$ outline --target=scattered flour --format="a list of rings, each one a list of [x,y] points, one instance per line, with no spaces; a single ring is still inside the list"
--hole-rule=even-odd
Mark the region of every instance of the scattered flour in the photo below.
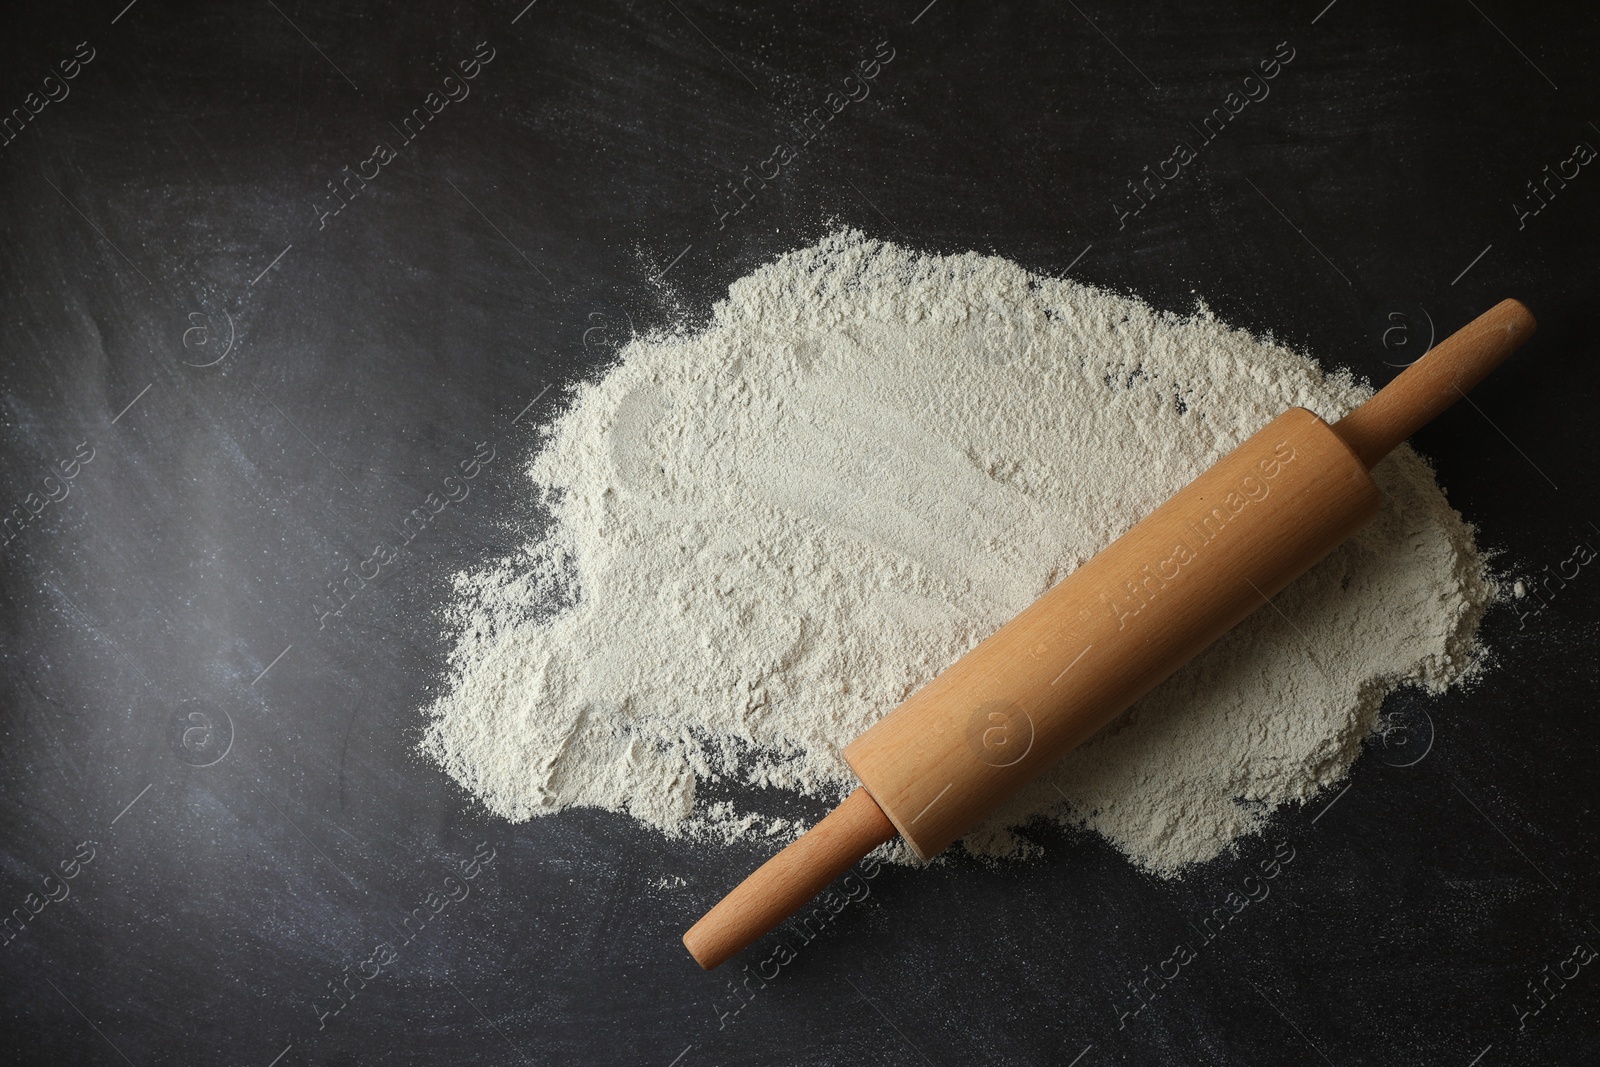
[[[838,799],[856,783],[838,754],[846,743],[1285,407],[1299,404],[1334,419],[1370,391],[1281,346],[1223,325],[1204,310],[1185,318],[1067,280],[1037,277],[998,257],[924,256],[847,231],[779,259],[734,284],[704,331],[634,339],[600,379],[577,387],[531,468],[530,541],[520,553],[459,576],[449,679],[432,709],[422,749],[495,813],[518,821],[580,805],[627,813],[670,834],[789,837],[805,827],[746,807],[757,787]],[[963,842],[971,852],[999,857],[1027,851],[1012,829],[1041,814],[1098,831],[1144,868],[1165,875],[1216,855],[1283,804],[1302,801],[1344,775],[1374,727],[1384,694],[1402,684],[1439,692],[1474,669],[1477,624],[1493,590],[1467,524],[1449,507],[1426,462],[1404,446],[1375,472],[1387,503],[1370,526],[1250,619],[1023,792]]]

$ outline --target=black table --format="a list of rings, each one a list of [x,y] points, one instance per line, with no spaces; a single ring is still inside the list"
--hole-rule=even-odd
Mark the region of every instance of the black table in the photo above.
[[[114,0],[8,12],[0,165],[5,527],[1,863],[4,1052],[26,1063],[628,1063],[1309,1063],[1574,1063],[1600,1039],[1595,896],[1597,571],[1576,544],[1598,547],[1593,299],[1600,204],[1593,6],[1479,2],[997,7],[946,0],[889,6],[513,3],[326,8],[291,0],[214,4]],[[1095,837],[1038,830],[1043,859],[992,869],[960,857],[928,870],[887,869],[782,969],[699,971],[677,943],[683,928],[768,852],[667,840],[621,816],[581,810],[512,827],[489,816],[415,752],[425,703],[443,679],[450,575],[515,547],[530,528],[522,468],[570,383],[599,372],[631,331],[702,321],[732,279],[841,225],[935,252],[987,251],[1189,312],[1201,298],[1221,317],[1383,382],[1438,337],[1505,295],[1525,298],[1542,320],[1537,342],[1415,439],[1503,572],[1543,583],[1485,620],[1496,666],[1471,690],[1390,699],[1403,732],[1371,744],[1345,785],[1274,819],[1267,834],[1171,883],[1150,880]],[[339,616],[322,618],[319,598],[467,459],[493,450],[466,499],[437,510],[395,563]],[[1268,893],[1207,938],[1200,926],[1264,859],[1289,853]],[[729,185],[810,137],[777,177],[727,219]]]

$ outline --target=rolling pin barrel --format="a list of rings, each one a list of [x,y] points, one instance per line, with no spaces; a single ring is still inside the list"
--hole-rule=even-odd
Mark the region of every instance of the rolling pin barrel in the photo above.
[[[1368,470],[1401,441],[1458,399],[1534,333],[1534,318],[1522,304],[1507,299],[1440,344],[1365,404],[1331,427],[1306,409],[1294,408],[1278,417],[850,744],[842,754],[863,785],[823,822],[764,865],[695,925],[684,941],[701,966],[714,967],[770,929],[860,857],[898,832],[923,860],[933,857],[1034,776],[1083,741],[1339,545],[1377,512],[1380,497]]]
[[[1298,407],[1278,417],[846,747],[843,757],[916,855],[926,860],[941,851],[1019,787],[1087,738],[1323,557],[1377,513],[1380,497],[1365,465],[1326,422]]]

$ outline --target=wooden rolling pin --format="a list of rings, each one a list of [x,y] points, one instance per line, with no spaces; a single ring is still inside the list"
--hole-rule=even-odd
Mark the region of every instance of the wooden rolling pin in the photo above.
[[[940,852],[1015,791],[1106,724],[1339,545],[1377,512],[1381,498],[1368,470],[1397,445],[1461,397],[1534,333],[1535,319],[1521,303],[1507,299],[1450,337],[1332,427],[1306,409],[1290,408],[912,696],[844,750],[844,757],[862,784],[834,811],[741,883],[687,932],[683,942],[703,968],[714,968],[774,927],[871,850],[899,834],[924,861]]]

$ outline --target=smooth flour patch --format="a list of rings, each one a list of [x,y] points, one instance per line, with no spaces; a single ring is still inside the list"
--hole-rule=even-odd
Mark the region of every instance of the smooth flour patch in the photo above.
[[[669,834],[788,837],[805,827],[741,807],[752,786],[838,799],[856,783],[838,753],[852,738],[1290,404],[1336,419],[1371,391],[1281,346],[1226,326],[1204,311],[1187,318],[986,255],[925,256],[844,231],[738,280],[703,331],[636,338],[601,378],[577,387],[530,468],[530,496],[554,521],[533,520],[525,549],[458,577],[449,674],[421,747],[495,814],[519,821],[580,805],[627,813]],[[1166,874],[1216,855],[1283,804],[1304,800],[1347,773],[1389,690],[1409,683],[1437,693],[1474,669],[1477,625],[1493,590],[1467,524],[1450,508],[1427,463],[1404,445],[1374,472],[1387,501],[1375,522],[1250,619],[1023,792],[963,842],[978,855],[1016,855],[1026,844],[1009,830],[1041,814],[1095,829],[1147,870]],[[716,804],[696,798],[711,781],[733,785]]]

